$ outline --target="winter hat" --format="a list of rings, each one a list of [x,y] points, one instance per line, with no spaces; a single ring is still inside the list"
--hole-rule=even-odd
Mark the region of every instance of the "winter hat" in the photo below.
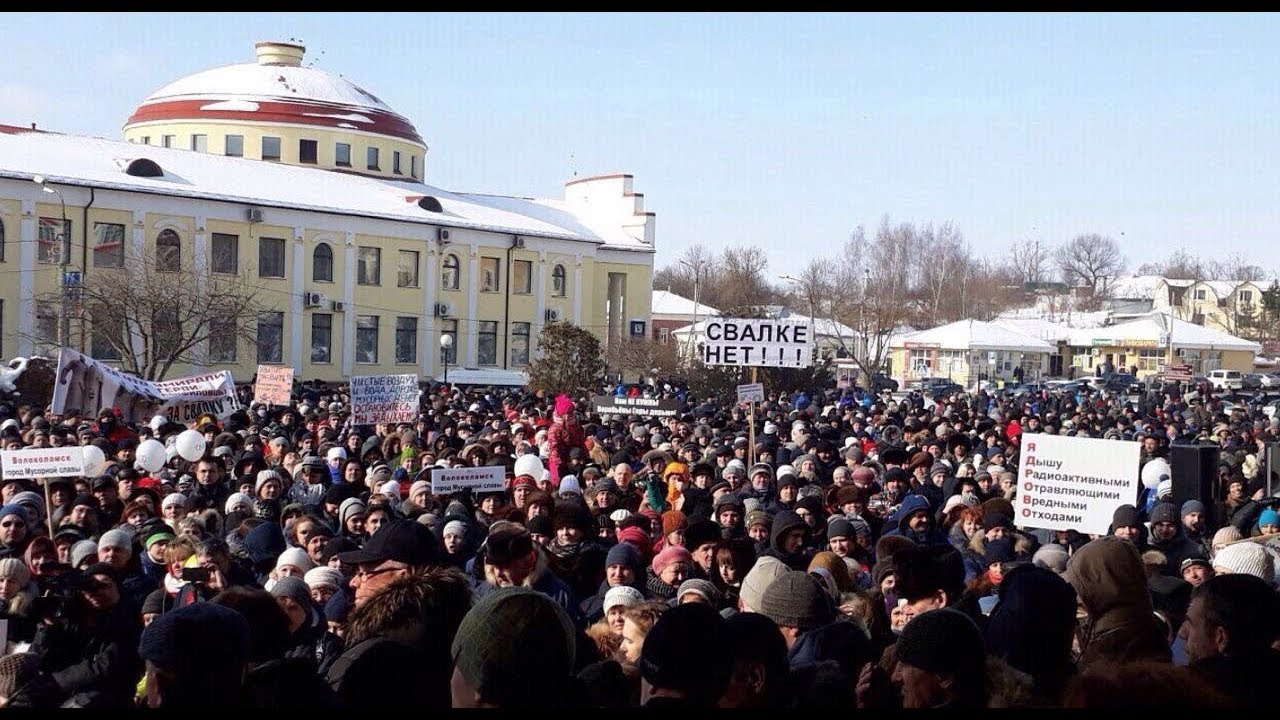
[[[640,527],[634,524],[619,528],[616,532],[616,536],[619,543],[633,544],[637,547],[645,547],[649,545],[650,541],[648,534]]]
[[[347,521],[351,516],[357,514],[364,514],[367,510],[365,503],[358,498],[353,497],[346,500],[340,505],[338,514],[340,530],[345,530]]]
[[[955,508],[968,505],[967,504],[965,497],[959,494],[950,496],[943,506],[943,514],[945,515],[951,512]]]
[[[452,535],[465,538],[466,534],[466,526],[464,522],[460,520],[452,520],[445,524],[442,533],[442,537],[446,537]]]
[[[849,521],[843,518],[838,518],[833,520],[828,524],[826,534],[828,538],[844,537],[852,539],[854,536],[853,526]]]
[[[558,493],[562,497],[567,494],[573,494],[582,495],[581,488],[576,476],[569,475],[561,478],[558,489]]]
[[[285,566],[294,566],[304,573],[312,569],[315,565],[306,552],[300,548],[289,548],[282,552],[278,557],[275,567],[278,570]]]
[[[713,607],[717,607],[720,602],[721,595],[718,589],[709,581],[700,579],[687,579],[679,587],[675,596],[677,601],[687,593],[693,593],[700,596],[707,604]]]
[[[644,595],[637,589],[627,585],[620,585],[609,589],[606,593],[603,602],[603,609],[606,614],[614,607],[621,606],[625,607],[638,604],[644,602]]]
[[[616,524],[621,522],[632,515],[630,511],[624,508],[619,508],[609,514],[610,519]]]
[[[176,493],[176,492],[165,496],[162,501],[161,508],[167,508],[171,506],[176,506],[186,508],[187,506],[187,497],[181,493]]]
[[[985,647],[982,633],[968,616],[950,607],[923,613],[913,618],[902,631],[895,648],[897,660],[917,668],[943,676],[955,676],[959,685],[963,683],[962,678],[981,677],[985,672]]]
[[[278,484],[282,484],[279,475],[272,469],[258,471],[255,482],[255,495],[260,494],[262,488],[265,483],[271,480],[275,480]]]
[[[1151,510],[1150,518],[1153,525],[1160,522],[1166,522],[1175,524],[1179,523],[1180,519],[1177,506],[1172,503],[1166,502],[1159,502]]]
[[[908,538],[898,535],[884,535],[877,542],[875,547],[876,563],[878,564],[886,560],[890,560],[897,551],[914,547],[915,543]]]
[[[713,608],[700,603],[683,603],[663,613],[646,636],[638,664],[643,680],[653,687],[680,692],[690,707],[714,707],[733,670],[730,636],[725,620]]]
[[[327,586],[339,589],[344,585],[344,578],[341,572],[337,569],[326,566],[319,566],[307,571],[304,576],[304,581],[308,587],[313,588],[323,587]]]
[[[671,510],[662,514],[662,526],[664,538],[677,530],[683,530],[688,528],[689,522],[687,517],[683,512],[676,510]]]
[[[43,497],[36,493],[31,491],[25,491],[15,494],[10,501],[13,504],[29,506],[37,510],[37,518],[43,518],[45,510],[45,503]]]
[[[164,612],[164,605],[167,598],[167,594],[164,588],[158,588],[148,594],[141,605],[140,612],[142,615],[153,614],[159,614]]]
[[[555,534],[555,530],[551,520],[540,514],[528,519],[525,523],[525,527],[531,535],[540,535],[549,537]]]
[[[1006,537],[1001,539],[993,540],[986,542],[984,556],[984,563],[988,566],[995,563],[1006,563],[1015,560],[1014,542]]]
[[[1188,514],[1197,512],[1203,514],[1206,512],[1204,504],[1197,500],[1187,500],[1181,507],[1181,514],[1184,518]]]
[[[605,568],[617,564],[622,564],[634,570],[641,567],[641,559],[639,551],[633,544],[625,542],[621,542],[611,547],[606,556]]]
[[[5,558],[0,560],[0,578],[14,577],[20,587],[24,587],[30,582],[31,576],[30,570],[22,560],[17,558]]]
[[[1048,569],[1058,574],[1065,572],[1069,557],[1067,550],[1063,546],[1055,544],[1046,544],[1037,550],[1032,559],[1034,565]]]
[[[1157,486],[1157,498],[1163,499],[1172,496],[1172,481],[1168,478],[1164,479],[1160,480]]]
[[[982,527],[983,531],[988,531],[995,528],[1000,527],[1007,529],[1012,529],[1012,524],[1008,516],[997,512],[988,512],[983,516]]]
[[[1257,524],[1259,528],[1268,525],[1273,525],[1280,526],[1280,513],[1277,513],[1273,508],[1266,508],[1260,515]]]
[[[157,542],[174,540],[175,536],[172,532],[166,530],[162,530],[146,536],[143,544],[145,549],[149,550],[151,546]]]
[[[1241,540],[1243,536],[1239,530],[1233,526],[1228,526],[1218,530],[1214,535],[1212,539],[1211,546],[1223,545],[1235,542]]]
[[[682,547],[678,546],[669,546],[654,557],[650,567],[654,574],[660,576],[665,569],[672,564],[679,562],[683,562],[692,567],[694,563],[692,556],[689,551]]]
[[[113,529],[102,534],[97,544],[99,548],[108,547],[114,547],[132,550],[132,537],[124,531],[119,529]]]
[[[745,607],[753,611],[759,612],[761,608],[764,594],[768,588],[776,579],[789,572],[787,566],[772,556],[761,556],[744,578],[739,595]]]
[[[304,608],[310,608],[313,604],[308,585],[304,580],[296,577],[284,577],[276,580],[269,593],[274,597],[281,598],[289,598]]]
[[[250,626],[244,615],[228,607],[210,602],[197,602],[162,613],[144,629],[139,640],[138,653],[141,658],[182,676],[194,673],[206,672],[211,667],[238,667],[248,662],[250,647]]]
[[[745,526],[748,529],[758,524],[762,524],[767,527],[772,525],[772,518],[766,510],[757,509],[748,512],[746,517]]]
[[[399,500],[401,495],[401,488],[400,483],[395,480],[388,480],[380,485],[378,490],[380,494],[386,495],[394,500]]]
[[[1011,518],[1016,516],[1012,503],[1002,497],[993,497],[982,503],[981,507],[984,514],[995,512]]]
[[[1274,567],[1266,550],[1258,544],[1251,542],[1237,542],[1220,550],[1213,559],[1213,568],[1219,573],[1226,574],[1235,573],[1252,575],[1261,579],[1270,585],[1274,579]]]
[[[254,504],[254,498],[242,492],[235,492],[228,497],[224,506],[224,513],[227,514],[234,512],[235,508],[242,505],[252,511]]]
[[[1136,527],[1142,525],[1135,507],[1129,504],[1118,506],[1113,514],[1112,526],[1113,530],[1122,527]]]
[[[483,699],[501,706],[527,706],[547,692],[547,688],[561,686],[573,671],[576,655],[575,632],[573,623],[564,609],[547,595],[525,587],[503,587],[488,593],[467,612],[457,630],[451,649],[451,656],[456,670]]]
[[[409,496],[411,497],[423,489],[429,493],[431,492],[431,482],[427,480],[417,480],[410,486]]]
[[[334,593],[326,603],[324,607],[324,613],[326,621],[344,623],[347,621],[348,615],[353,608],[353,597],[351,593],[340,590]]]
[[[809,573],[800,571],[788,571],[769,584],[763,594],[759,611],[780,626],[793,627],[802,632],[831,623],[835,618],[835,610],[827,593]]]
[[[96,555],[98,548],[97,543],[91,540],[81,540],[72,545],[69,554],[69,560],[73,569],[81,569],[81,565],[87,562],[96,562]]]

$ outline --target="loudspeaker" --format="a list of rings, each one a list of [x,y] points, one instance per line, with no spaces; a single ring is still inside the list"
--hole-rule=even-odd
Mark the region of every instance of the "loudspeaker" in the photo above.
[[[1180,505],[1190,499],[1198,500],[1211,509],[1220,496],[1217,475],[1219,447],[1211,445],[1189,445],[1175,444],[1170,446],[1169,459],[1174,503]]]

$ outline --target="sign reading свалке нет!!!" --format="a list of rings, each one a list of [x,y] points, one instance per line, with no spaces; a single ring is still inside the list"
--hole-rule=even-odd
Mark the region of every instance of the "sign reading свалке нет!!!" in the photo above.
[[[812,330],[808,319],[750,319],[712,318],[703,322],[700,352],[703,363],[709,365],[751,367],[808,367],[812,365]]]
[[[1016,504],[1016,524],[1025,527],[1058,530],[1074,529],[1083,534],[1107,534],[1117,506],[1136,503],[1140,477],[1140,446],[1138,442],[1071,437],[1036,433],[1022,436]]]

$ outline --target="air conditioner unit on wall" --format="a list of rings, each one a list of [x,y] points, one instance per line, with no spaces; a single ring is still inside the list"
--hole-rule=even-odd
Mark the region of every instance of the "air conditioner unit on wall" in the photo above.
[[[514,247],[518,249],[522,249],[526,247],[526,242],[524,238],[516,235],[514,242]]]
[[[445,228],[438,228],[438,240],[443,242],[447,242],[450,238],[450,231]]]
[[[319,307],[325,303],[325,298],[323,293],[309,291],[304,293],[304,305],[307,307]]]
[[[452,314],[452,307],[447,303],[440,302],[442,303],[436,303],[434,307],[434,314],[439,317],[446,317]]]
[[[263,218],[263,214],[262,209],[254,207],[249,207],[247,210],[246,216],[249,223],[255,223],[262,222]]]
[[[560,310],[555,308],[546,308],[544,315],[545,321],[550,322],[556,322],[560,320]]]
[[[332,310],[335,312],[345,312],[345,303],[341,301],[333,301],[332,306]]]

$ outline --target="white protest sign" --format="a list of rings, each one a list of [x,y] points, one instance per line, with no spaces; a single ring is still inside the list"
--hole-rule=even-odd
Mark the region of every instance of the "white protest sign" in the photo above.
[[[737,395],[739,403],[764,402],[764,389],[762,383],[754,383],[752,384],[737,385]]]
[[[220,419],[227,417],[240,408],[233,377],[229,370],[152,383],[155,393],[164,399],[158,412],[174,422],[188,424],[205,414],[210,414]]]
[[[4,480],[17,479],[29,479],[43,477],[74,477],[87,475],[82,446],[52,448],[0,451],[0,475]]]
[[[61,348],[50,412],[61,415],[71,408],[92,415],[107,409],[117,411],[125,421],[145,421],[155,414],[162,414],[172,421],[187,424],[206,412],[220,419],[227,417],[240,408],[231,372],[223,371],[156,382],[140,379],[68,348]]]
[[[812,363],[812,331],[808,319],[748,319],[712,318],[704,321],[701,357],[704,364],[749,367],[809,367]]]
[[[400,374],[396,375],[352,376],[350,383],[350,392],[352,407],[352,422],[357,425],[362,424],[409,422],[416,420],[418,414],[420,393],[417,374]]]
[[[1021,447],[1017,502],[1017,524],[1024,527],[1058,530],[1074,529],[1085,534],[1107,534],[1116,508],[1123,504],[1135,504],[1140,483],[1140,444],[1135,442],[1040,434],[1023,434]]]
[[[505,469],[500,466],[481,466],[483,467],[441,468],[433,469],[431,477],[432,493],[444,495],[466,489],[478,492],[500,491],[505,490]]]
[[[270,405],[288,406],[290,404],[294,369],[290,367],[285,367],[265,365],[258,365],[254,390],[254,402]]]

